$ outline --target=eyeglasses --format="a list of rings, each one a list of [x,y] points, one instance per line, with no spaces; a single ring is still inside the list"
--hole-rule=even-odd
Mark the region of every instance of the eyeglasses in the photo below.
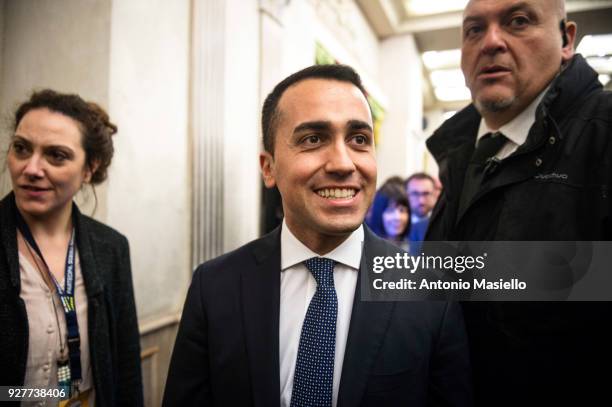
[[[412,198],[418,198],[422,197],[426,198],[431,196],[434,193],[430,191],[412,191],[407,194]]]

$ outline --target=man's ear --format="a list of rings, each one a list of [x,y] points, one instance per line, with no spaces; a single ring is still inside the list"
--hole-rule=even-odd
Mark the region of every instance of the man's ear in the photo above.
[[[562,49],[562,59],[563,63],[567,62],[574,56],[575,50],[575,43],[577,31],[577,26],[575,22],[571,21],[567,21],[564,25],[565,29],[562,35],[566,40],[564,45]]]
[[[96,172],[100,165],[100,161],[99,160],[95,160],[85,166],[84,182],[89,184],[91,180],[94,173]]]
[[[274,176],[274,157],[269,152],[265,151],[260,153],[260,166],[263,179],[264,183],[267,188],[271,188],[277,185]]]

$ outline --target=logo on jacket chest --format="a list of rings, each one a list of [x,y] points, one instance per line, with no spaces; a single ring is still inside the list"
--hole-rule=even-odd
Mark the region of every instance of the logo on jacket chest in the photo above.
[[[543,174],[539,174],[534,177],[535,179],[540,180],[560,180],[567,181],[569,177],[568,175],[569,174],[552,172],[553,173]]]

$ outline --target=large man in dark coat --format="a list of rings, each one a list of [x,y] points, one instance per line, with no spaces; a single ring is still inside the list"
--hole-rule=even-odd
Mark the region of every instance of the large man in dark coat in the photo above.
[[[574,55],[576,24],[566,21],[564,0],[470,0],[464,12],[462,34],[462,69],[474,102],[443,124],[426,143],[439,164],[444,190],[430,221],[427,240],[498,240],[551,241],[612,240],[611,202],[612,172],[612,94],[603,90],[596,74],[580,55]],[[475,377],[477,404],[483,406],[519,405],[591,405],[588,400],[609,404],[612,399],[607,383],[598,372],[612,366],[612,307],[607,303],[464,303],[464,309]]]

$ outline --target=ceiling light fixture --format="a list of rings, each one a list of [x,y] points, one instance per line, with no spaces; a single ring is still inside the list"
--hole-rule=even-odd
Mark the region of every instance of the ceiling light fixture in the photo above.
[[[591,57],[599,57],[612,56],[612,34],[606,34],[604,35],[588,35],[584,36],[577,48],[576,51],[581,54],[586,58]]]
[[[433,89],[437,99],[443,102],[448,102],[469,101],[471,97],[469,90],[465,87],[441,87]]]
[[[463,74],[459,68],[447,69],[434,70],[430,72],[430,78],[437,100],[448,102],[453,101],[469,101],[471,96],[469,89],[465,86],[465,82]]]
[[[422,54],[423,63],[427,69],[432,70],[450,68],[455,68],[460,66],[461,54],[461,49],[449,49],[451,50],[433,51],[427,51]]]
[[[465,82],[463,74],[461,70],[457,68],[458,69],[451,69],[435,70],[430,73],[431,80],[434,87],[458,87],[463,86]]]
[[[590,66],[596,71],[600,74],[612,74],[612,57],[590,57],[586,59]]]
[[[409,14],[415,16],[422,15],[426,15],[463,10],[469,0],[404,0],[404,5]]]

